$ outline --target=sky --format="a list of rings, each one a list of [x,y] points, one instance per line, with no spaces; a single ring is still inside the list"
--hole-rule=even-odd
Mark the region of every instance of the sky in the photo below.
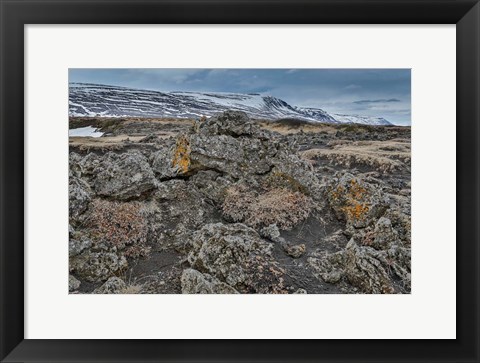
[[[69,82],[93,83],[162,91],[230,92],[239,93],[256,93],[278,97],[293,106],[320,108],[330,113],[383,117],[396,125],[411,125],[411,69],[164,69],[116,69],[69,69]]]

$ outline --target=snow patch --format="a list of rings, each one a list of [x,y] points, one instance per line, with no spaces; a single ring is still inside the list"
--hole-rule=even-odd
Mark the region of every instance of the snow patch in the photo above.
[[[69,136],[72,137],[100,137],[105,133],[97,131],[97,129],[91,126],[90,126],[85,127],[72,129],[69,129]]]

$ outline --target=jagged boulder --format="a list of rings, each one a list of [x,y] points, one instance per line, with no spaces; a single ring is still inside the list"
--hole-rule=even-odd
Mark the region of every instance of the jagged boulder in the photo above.
[[[380,251],[368,246],[359,246],[352,237],[344,250],[334,253],[324,253],[318,258],[312,257],[307,260],[318,277],[329,283],[336,283],[344,278],[352,285],[358,288],[363,292],[376,294],[405,292],[410,290],[410,250],[396,246],[388,250]]]
[[[192,244],[192,249],[188,256],[188,261],[194,269],[212,276],[241,292],[272,293],[282,293],[284,288],[283,271],[279,268],[272,256],[272,245],[263,239],[251,228],[239,223],[225,225],[221,223],[208,224],[194,234]]]
[[[93,184],[97,194],[101,196],[109,197],[121,200],[127,200],[138,197],[145,193],[155,189],[157,183],[153,172],[145,156],[136,150],[119,155],[111,152],[106,154],[102,159],[100,164],[95,168],[95,176]]]
[[[181,278],[182,293],[185,294],[239,294],[236,290],[230,286],[222,282],[216,278],[208,274],[203,274],[197,270],[191,269],[187,269],[183,271]]]
[[[353,239],[347,244],[345,251],[345,273],[348,280],[352,285],[357,287],[367,293],[392,293],[395,291],[393,283],[387,269],[387,266],[382,265],[381,254],[373,248],[358,246]]]
[[[75,291],[80,287],[81,283],[81,282],[72,275],[69,275],[69,292],[71,292]]]
[[[280,235],[280,231],[277,225],[275,224],[271,224],[269,225],[264,227],[259,231],[261,236],[275,242],[282,242],[283,240]]]
[[[297,289],[294,293],[295,294],[308,294],[308,293],[305,289],[301,288]]]
[[[69,166],[70,174],[79,178],[90,179],[95,173],[95,169],[99,166],[101,162],[102,156],[98,155],[94,153],[90,153],[85,156],[82,156],[72,151],[69,156]]]
[[[178,167],[174,164],[174,155],[176,147],[169,145],[163,145],[159,150],[152,154],[150,158],[151,160],[152,169],[157,176],[160,181],[164,180],[171,179],[179,175],[180,171]]]
[[[80,234],[75,234],[69,237],[69,257],[71,257],[76,256],[80,254],[85,250],[89,249],[92,245],[92,241],[87,237]]]
[[[327,198],[338,219],[346,220],[347,225],[356,228],[364,228],[375,223],[378,219],[387,210],[389,203],[388,197],[384,195],[378,187],[364,181],[360,178],[348,173],[344,173],[340,178],[335,178],[327,189]]]
[[[294,258],[299,258],[306,252],[306,248],[305,244],[294,245],[288,244],[290,243],[286,243],[282,245],[282,246],[285,252],[290,256]]]
[[[78,255],[70,258],[70,271],[75,273],[78,277],[90,282],[99,282],[107,280],[110,277],[124,271],[128,266],[127,260],[123,257],[113,252],[100,251],[94,252],[89,249]]]
[[[315,275],[319,278],[323,279],[325,282],[334,284],[339,282],[345,275],[344,264],[345,266],[345,254],[343,250],[335,253],[331,253],[323,252],[317,257],[312,257],[308,258],[308,263],[313,269]]]
[[[185,139],[185,143],[188,143],[189,153],[189,159],[188,170],[196,170],[209,169],[228,174],[236,178],[248,175],[260,175],[268,173],[272,167],[272,159],[277,152],[277,145],[267,140],[262,140],[258,138],[247,136],[235,137],[223,134],[219,135],[210,135],[194,134]]]
[[[69,176],[69,215],[70,219],[74,221],[78,219],[87,209],[92,197],[92,192],[89,186],[86,182],[79,178],[74,176]]]
[[[197,120],[194,126],[194,130],[201,135],[226,135],[235,137],[246,136],[260,135],[261,133],[259,126],[255,123],[253,123],[245,112],[229,110],[209,118],[204,118]]]
[[[410,210],[406,213],[405,213],[397,208],[391,208],[386,212],[384,216],[390,220],[392,227],[395,231],[402,243],[406,245],[411,245],[411,221]]]
[[[281,148],[272,161],[273,166],[270,174],[275,180],[277,184],[283,184],[292,190],[296,190],[308,195],[315,200],[321,200],[323,197],[323,191],[325,187],[315,175],[310,164],[293,153],[290,150]]]
[[[234,182],[230,176],[211,170],[201,171],[198,172],[190,178],[191,187],[199,191],[206,199],[211,201],[218,205],[222,203],[225,199],[226,191]]]
[[[387,249],[392,245],[398,243],[398,234],[392,226],[392,223],[390,219],[382,217],[376,222],[374,229],[373,236],[373,240],[372,247],[379,249]]]
[[[318,197],[321,186],[308,163],[297,156],[290,145],[278,142],[269,132],[260,130],[258,124],[249,119],[247,115],[241,112],[227,111],[222,114],[206,119],[197,121],[190,133],[180,135],[173,146],[166,147],[155,153],[152,157],[152,166],[159,179],[168,179],[180,176],[189,176],[203,170],[214,171],[224,176],[239,178],[262,176],[270,173],[275,169],[276,175],[289,185]]]
[[[110,277],[106,282],[92,292],[95,294],[117,294],[122,293],[126,291],[127,287],[126,283],[121,279],[117,277],[113,276],[115,277]]]

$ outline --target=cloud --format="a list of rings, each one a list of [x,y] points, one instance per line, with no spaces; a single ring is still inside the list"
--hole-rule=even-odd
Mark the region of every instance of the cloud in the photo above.
[[[389,98],[391,99],[384,99],[366,100],[362,100],[354,101],[353,103],[357,104],[361,104],[380,103],[385,103],[398,102],[402,102],[398,99],[394,98]]]
[[[345,85],[344,89],[349,90],[353,90],[361,88],[362,87],[356,84],[350,84],[346,86]]]

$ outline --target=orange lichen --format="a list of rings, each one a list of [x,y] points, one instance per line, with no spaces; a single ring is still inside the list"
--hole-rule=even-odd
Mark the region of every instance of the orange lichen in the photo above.
[[[172,163],[172,167],[177,167],[181,172],[185,174],[189,170],[190,164],[190,153],[191,151],[189,142],[186,136],[182,136],[177,139],[175,151],[174,156]]]
[[[340,185],[331,191],[331,198],[335,201],[340,202],[339,210],[344,214],[347,220],[358,221],[364,220],[369,212],[368,193],[366,189],[360,185],[356,179],[352,179],[346,186]]]
[[[367,196],[367,190],[358,183],[356,179],[351,179],[350,184],[348,191],[345,196],[346,201],[346,205],[342,209],[348,219],[355,220],[359,221],[364,219],[369,211],[369,206],[365,203],[365,199]]]
[[[343,211],[346,215],[348,219],[355,220],[364,220],[369,210],[369,208],[367,205],[359,203],[355,201],[351,201],[351,205],[348,205],[342,208]]]

